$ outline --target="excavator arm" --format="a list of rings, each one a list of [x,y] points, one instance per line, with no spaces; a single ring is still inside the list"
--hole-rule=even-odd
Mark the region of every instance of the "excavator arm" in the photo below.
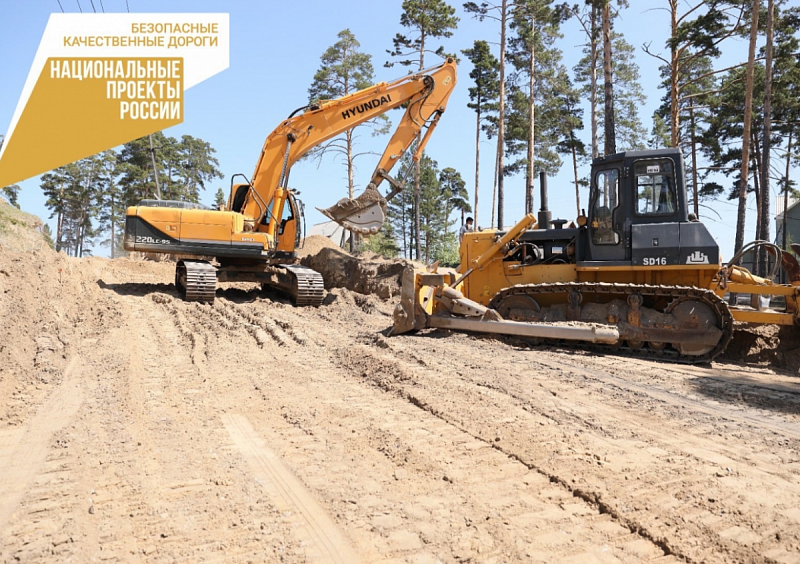
[[[335,100],[322,102],[304,109],[303,113],[291,116],[283,122],[267,137],[256,167],[251,184],[238,210],[244,215],[245,227],[255,231],[266,231],[270,237],[275,237],[280,224],[277,220],[289,195],[288,180],[291,167],[311,149],[344,132],[405,104],[405,112],[380,159],[365,192],[357,198],[340,200],[336,205],[320,211],[349,230],[362,233],[376,233],[383,224],[386,200],[376,189],[385,178],[395,186],[389,198],[401,188],[388,174],[415,139],[420,140],[413,159],[418,160],[439,118],[456,83],[456,64],[449,58],[444,64],[387,83],[383,82]]]

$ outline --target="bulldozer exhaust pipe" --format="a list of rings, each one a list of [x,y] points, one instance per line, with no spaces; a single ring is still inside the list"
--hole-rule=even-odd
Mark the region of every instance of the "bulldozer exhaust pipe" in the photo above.
[[[552,213],[549,209],[548,204],[548,196],[547,177],[544,172],[539,172],[540,190],[540,194],[541,208],[538,214],[538,229],[549,229],[552,218]]]

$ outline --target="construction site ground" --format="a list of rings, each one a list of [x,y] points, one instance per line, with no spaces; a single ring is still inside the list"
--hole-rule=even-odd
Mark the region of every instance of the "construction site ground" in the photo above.
[[[249,562],[426,563],[485,562],[663,563],[800,562],[800,379],[789,349],[775,365],[725,361],[708,366],[684,366],[547,347],[529,348],[517,341],[438,331],[387,337],[395,299],[334,287],[319,308],[294,308],[285,298],[245,285],[221,287],[213,305],[182,302],[173,286],[173,264],[129,259],[69,258],[46,249],[28,252],[0,251],[0,562]],[[747,356],[735,342],[734,354]]]

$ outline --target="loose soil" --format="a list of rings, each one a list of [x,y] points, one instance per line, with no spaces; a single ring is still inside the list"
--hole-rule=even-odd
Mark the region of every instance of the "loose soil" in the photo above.
[[[375,295],[381,298],[390,298],[400,294],[402,271],[412,262],[399,259],[389,260],[372,253],[364,253],[354,256],[340,248],[327,237],[313,236],[306,240],[301,256],[301,263],[321,273],[324,279],[326,289],[345,288],[361,294]]]
[[[546,347],[527,348],[515,341],[439,331],[387,338],[394,301],[391,287],[358,287],[368,271],[379,276],[395,263],[373,258],[365,261],[320,243],[307,260],[324,255],[329,269],[343,268],[350,283],[334,282],[320,308],[296,308],[280,297],[233,287],[219,288],[214,305],[183,302],[175,291],[171,264],[123,259],[72,259],[48,250],[20,253],[0,248],[0,531],[0,562],[334,562],[435,563],[586,562],[799,563],[800,556],[800,392],[795,354],[797,334],[765,329],[737,332],[737,344],[754,337],[743,358],[760,364],[730,360],[703,367],[681,366]]]

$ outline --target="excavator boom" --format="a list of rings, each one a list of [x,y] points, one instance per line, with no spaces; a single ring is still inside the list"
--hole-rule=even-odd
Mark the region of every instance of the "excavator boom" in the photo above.
[[[451,58],[443,64],[390,82],[380,83],[336,100],[324,101],[309,107],[302,113],[285,120],[267,137],[253,176],[252,185],[240,211],[257,225],[275,205],[274,200],[286,187],[291,166],[311,149],[340,134],[404,104],[405,112],[381,157],[365,191],[359,198],[342,200],[332,207],[321,210],[324,214],[352,231],[363,233],[375,233],[383,224],[386,201],[376,190],[414,140],[419,139],[423,129],[427,128],[429,133],[446,107],[447,101],[456,83],[456,66]],[[427,133],[421,140],[416,158],[429,137]],[[276,222],[271,222],[270,229],[276,229]]]

